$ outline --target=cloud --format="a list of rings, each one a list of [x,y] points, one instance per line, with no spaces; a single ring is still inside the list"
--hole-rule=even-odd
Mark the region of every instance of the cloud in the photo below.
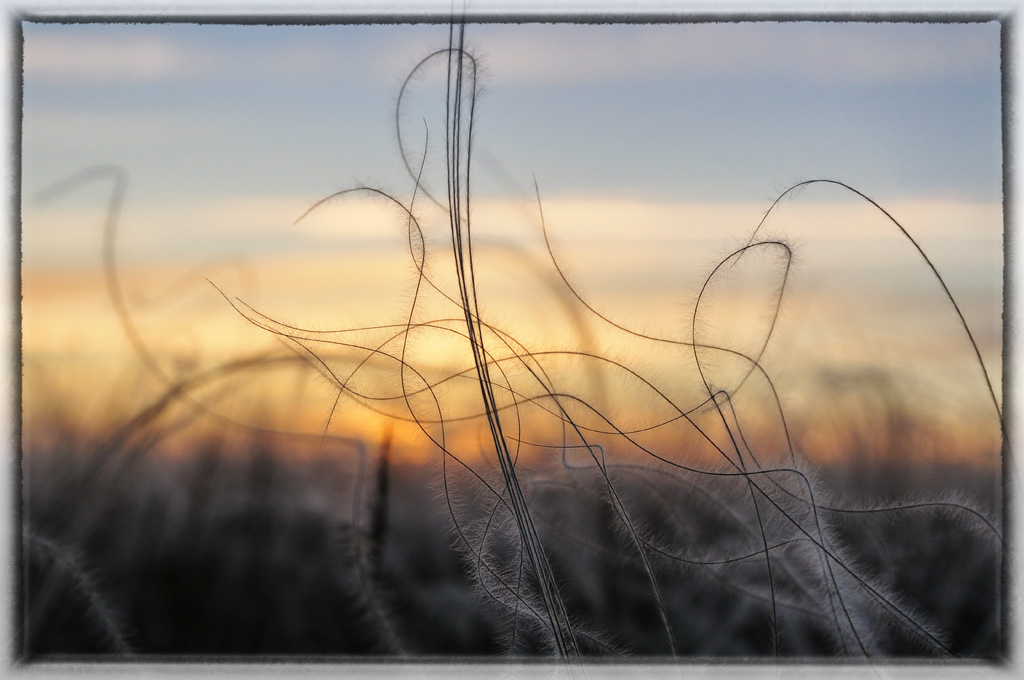
[[[815,80],[863,83],[893,82],[999,73],[999,24],[773,23],[758,23],[577,26],[568,24],[533,27],[529,33],[520,26],[482,26],[469,34],[485,56],[495,81],[543,83],[573,82],[673,75],[696,77],[759,76],[788,75]]]
[[[67,80],[138,82],[152,82],[196,72],[204,60],[198,55],[187,51],[184,46],[164,39],[143,35],[127,35],[114,40],[99,40],[95,37],[84,35],[43,35],[26,37],[24,59],[26,75],[56,78]]]
[[[27,78],[67,83],[154,83],[190,79],[206,80],[256,77],[273,79],[318,77],[341,73],[349,77],[380,77],[388,65],[383,55],[394,50],[394,41],[402,36],[381,31],[375,40],[364,28],[354,41],[351,33],[324,33],[324,27],[309,28],[308,33],[296,27],[279,30],[265,27],[167,26],[136,26],[124,24],[104,27],[60,26],[33,27],[25,32],[24,65]]]
[[[127,262],[134,254],[147,257],[208,255],[229,245],[254,252],[290,245],[301,250],[375,243],[404,253],[405,214],[386,201],[354,194],[319,208],[297,224],[292,224],[313,204],[313,197],[298,195],[234,196],[187,201],[129,202],[122,217],[119,248]],[[575,248],[604,243],[666,244],[673,253],[680,243],[696,239],[729,244],[745,242],[767,208],[766,202],[648,202],[608,197],[599,198],[546,196],[542,208],[549,233],[555,245]],[[26,264],[98,258],[105,199],[80,199],[74,204],[39,205],[29,200],[25,203],[23,233]],[[886,202],[886,208],[916,236],[928,244],[983,241],[981,253],[998,252],[1002,233],[1002,208],[998,202],[906,200]],[[891,224],[863,202],[798,200],[783,203],[763,235],[782,235],[796,239],[902,240]],[[543,243],[535,204],[504,199],[483,199],[474,202],[474,239],[540,248]],[[427,238],[446,249],[447,223],[424,204],[416,210]]]
[[[716,77],[789,74],[803,78],[871,83],[999,73],[999,24],[963,24],[750,22],[746,23],[593,25],[561,24],[473,24],[467,31],[469,43],[483,58],[492,82],[538,84],[668,76]],[[391,76],[396,54],[407,54],[411,64],[446,36],[439,27],[391,26],[324,27],[224,27],[221,34],[216,27],[156,27],[122,25],[95,30],[79,26],[33,26],[25,32],[25,74],[71,82],[154,82],[185,78],[244,77]]]

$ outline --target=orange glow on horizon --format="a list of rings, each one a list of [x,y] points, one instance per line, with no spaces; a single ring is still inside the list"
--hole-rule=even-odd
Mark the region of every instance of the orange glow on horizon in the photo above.
[[[788,456],[773,394],[763,375],[730,351],[760,357],[785,412],[799,454],[824,461],[852,454],[859,445],[850,432],[891,411],[914,431],[912,455],[958,458],[998,455],[999,435],[981,375],[959,324],[914,254],[898,243],[877,261],[852,254],[876,248],[864,235],[838,248],[823,241],[792,239],[795,265],[787,272],[780,248],[747,254],[705,288],[701,284],[729,247],[707,250],[707,241],[660,240],[655,232],[682,214],[709,226],[745,222],[751,206],[652,206],[554,199],[544,209],[563,270],[590,304],[613,321],[666,341],[644,340],[603,322],[571,295],[536,239],[505,246],[490,239],[526,218],[509,203],[481,202],[477,284],[492,378],[509,447],[529,459],[583,445],[578,434],[563,432],[563,407],[588,439],[619,456],[645,455],[642,446],[665,456],[718,465],[724,457],[679,414],[705,401],[708,386],[735,394],[738,423],[769,461]],[[92,436],[160,400],[174,384],[226,420],[314,437],[326,434],[375,446],[390,430],[397,456],[426,462],[439,451],[413,421],[413,414],[432,437],[467,456],[494,456],[461,310],[451,299],[458,297],[443,242],[430,242],[426,269],[440,292],[421,280],[400,233],[388,242],[345,249],[342,240],[317,251],[211,260],[196,268],[174,260],[121,263],[117,278],[131,319],[119,318],[97,252],[87,267],[37,263],[29,252],[23,272],[24,423],[30,442],[46,439],[34,431],[55,412]],[[966,288],[958,289],[996,389],[1000,390],[999,298],[982,282]],[[929,224],[928,234],[941,236],[954,219],[997,219],[990,206],[908,205],[897,206]],[[863,206],[796,204],[784,215],[789,229],[810,231],[817,219],[863,212]],[[653,241],[602,240],[622,233],[612,227],[631,211],[647,220]],[[729,457],[733,445],[705,406],[698,419]],[[350,201],[352,214],[381,220],[378,231],[395,218],[379,206]],[[334,221],[322,214],[304,228],[327,236]],[[694,352],[689,342],[692,324],[699,342],[724,348]],[[782,280],[787,285],[778,318],[772,316]],[[938,260],[955,244],[938,240]],[[890,440],[877,437],[872,446],[884,450]],[[340,383],[355,394],[338,398]]]

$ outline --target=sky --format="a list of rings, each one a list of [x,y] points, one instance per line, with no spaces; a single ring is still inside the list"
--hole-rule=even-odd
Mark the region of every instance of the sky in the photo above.
[[[773,199],[797,181],[824,178],[842,181],[878,201],[918,238],[961,301],[996,383],[1000,374],[1003,224],[1000,24],[766,22],[687,24],[485,24],[467,28],[483,88],[474,125],[474,228],[483,264],[479,283],[489,316],[539,347],[595,345],[671,382],[693,373],[692,357],[658,361],[593,319],[581,335],[543,248],[537,193],[555,250],[573,281],[604,314],[635,329],[685,341],[694,336],[693,313],[703,282],[721,259],[746,242]],[[277,320],[320,331],[401,320],[411,298],[412,274],[401,214],[366,195],[352,196],[293,224],[316,200],[346,187],[373,186],[409,201],[415,186],[400,151],[416,167],[427,149],[417,195],[439,280],[446,276],[445,229],[423,192],[444,197],[444,72],[438,59],[417,70],[396,117],[398,93],[421,59],[448,44],[445,25],[230,26],[207,24],[25,24],[22,163],[24,352],[55,368],[57,392],[100,381],[120,386],[132,355],[104,287],[101,234],[110,183],[84,184],[47,201],[39,197],[46,188],[86,167],[106,162],[126,169],[129,182],[116,248],[125,294],[140,334],[172,372],[275,341],[240,318],[207,280]],[[952,411],[966,421],[986,408],[982,381],[962,333],[920,256],[878,212],[836,187],[814,186],[780,207],[761,235],[785,239],[795,254],[782,323],[772,337],[774,366],[789,379],[793,409],[801,410],[824,375],[886,375],[879,391],[904,372],[913,375],[897,393],[912,405],[971,386]],[[701,333],[742,350],[755,349],[764,325],[740,332],[744,319],[762,319],[782,269],[766,257],[749,266],[751,278],[717,279],[700,311]],[[313,388],[308,428],[322,427],[331,390]],[[459,349],[434,352],[434,362],[457,364]],[[923,412],[932,418],[949,404],[937,398]]]
[[[474,25],[469,43],[480,48],[487,91],[479,107],[480,156],[492,157],[520,184],[529,184],[533,172],[549,194],[614,193],[655,200],[763,200],[773,197],[780,184],[809,177],[840,176],[887,199],[904,196],[996,200],[1000,197],[999,24],[769,24],[579,25]],[[447,41],[446,28],[437,25],[369,26],[56,25],[26,23],[25,32],[26,174],[40,184],[85,158],[106,158],[131,166],[143,197],[149,176],[162,193],[187,198],[205,195],[314,192],[365,177],[393,183],[396,141],[390,120],[401,81],[423,53]],[[505,193],[503,187],[483,183],[477,196]]]

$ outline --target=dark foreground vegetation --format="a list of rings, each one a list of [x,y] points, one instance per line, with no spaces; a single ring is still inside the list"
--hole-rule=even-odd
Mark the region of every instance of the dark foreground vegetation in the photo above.
[[[143,460],[110,476],[91,464],[72,464],[62,452],[38,453],[25,459],[24,637],[27,656],[34,661],[80,655],[221,655],[408,656],[549,655],[551,646],[538,626],[511,624],[515,614],[485,590],[494,581],[459,544],[439,480],[439,466],[356,461],[354,456],[287,459],[288,451],[257,450],[227,458],[212,447],[191,459]],[[772,604],[754,537],[744,530],[742,495],[724,485],[711,489],[639,470],[611,470],[624,503],[649,540],[648,553],[680,657],[773,657]],[[981,519],[954,507],[930,507],[896,512],[823,514],[834,543],[856,558],[857,569],[933,630],[954,657],[1000,657],[1000,543]],[[670,650],[648,578],[600,492],[594,471],[563,471],[536,470],[525,490],[585,654],[624,658],[666,657]],[[854,472],[837,465],[816,470],[821,488],[834,498],[856,498],[860,507],[891,507],[939,490],[990,515],[997,502],[994,472],[948,463],[910,469],[891,464]],[[779,656],[823,657],[844,653],[834,620],[814,597],[816,570],[804,564],[805,552],[796,544],[774,550]],[[876,609],[840,577],[839,583],[866,647],[879,656],[935,656],[934,650]],[[484,496],[457,509],[458,516],[481,533],[492,504]],[[493,526],[494,541],[484,540],[490,562],[518,560],[497,542],[515,529]]]

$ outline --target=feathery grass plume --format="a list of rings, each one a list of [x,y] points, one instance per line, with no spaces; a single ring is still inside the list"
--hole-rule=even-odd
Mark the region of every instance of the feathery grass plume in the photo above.
[[[91,181],[113,178],[115,188],[107,205],[103,233],[102,263],[108,298],[120,322],[121,329],[146,371],[165,384],[165,390],[152,402],[104,435],[104,440],[86,447],[90,454],[74,466],[59,463],[56,468],[64,482],[64,493],[46,499],[48,515],[56,520],[69,536],[96,537],[102,516],[118,503],[126,502],[124,485],[133,483],[140,475],[154,474],[152,465],[141,473],[137,465],[153,455],[160,441],[199,417],[218,421],[224,426],[269,439],[282,433],[243,423],[217,412],[218,400],[237,388],[229,381],[284,364],[306,364],[309,358],[290,352],[261,352],[245,357],[229,359],[211,367],[176,376],[165,370],[138,330],[122,284],[116,258],[116,243],[121,212],[127,192],[128,173],[118,166],[94,166],[57,183],[39,195],[47,202]],[[32,534],[24,538],[36,563],[41,550],[56,556],[65,567],[105,626],[116,632],[115,622],[85,574],[69,554],[55,551],[55,544]],[[250,480],[257,485],[249,489],[257,508],[246,521],[269,524],[265,531],[277,531],[275,518],[261,517],[258,508],[276,503],[268,495],[266,474],[276,475],[276,464],[269,464],[263,453],[252,460]],[[202,506],[218,507],[224,499],[210,499],[204,483],[196,487],[199,497],[189,506],[191,520],[210,521],[212,516]],[[48,608],[48,596],[29,591],[26,606],[35,614]],[[220,394],[198,401],[192,393],[210,386],[220,386]],[[395,640],[388,625],[382,625],[382,637]],[[120,636],[111,634],[117,652],[123,651]],[[367,577],[357,549],[355,566]],[[385,651],[401,650],[400,645],[390,641]],[[179,282],[163,293],[165,297],[181,287]],[[34,630],[38,627],[39,616],[30,618]],[[185,414],[174,413],[178,405],[185,405]],[[192,549],[206,549],[201,545],[189,544]],[[159,533],[159,526],[144,530]],[[214,463],[217,455],[204,457]],[[370,607],[372,612],[378,612],[380,607]],[[62,644],[78,644],[74,639]],[[351,567],[351,560],[341,565]],[[365,592],[361,587],[352,593]],[[339,440],[331,437],[332,445]]]
[[[843,557],[819,517],[820,502],[806,473],[792,467],[765,467],[763,458],[744,436],[734,404],[752,376],[762,377],[769,388],[769,403],[775,404],[783,434],[783,449],[792,465],[797,461],[776,388],[759,362],[777,322],[789,272],[791,249],[784,241],[752,241],[723,259],[707,278],[694,310],[690,342],[650,336],[627,328],[603,316],[574,289],[554,255],[541,210],[541,224],[552,263],[569,291],[589,313],[613,327],[643,340],[690,348],[708,399],[690,410],[678,407],[651,383],[621,364],[613,364],[639,378],[677,411],[680,422],[687,421],[723,458],[732,471],[688,468],[649,450],[587,403],[574,395],[558,394],[545,386],[546,398],[556,406],[548,411],[582,437],[585,431],[618,435],[644,453],[680,470],[723,480],[733,476],[744,481],[753,515],[743,522],[758,535],[767,572],[764,583],[772,609],[772,650],[778,655],[780,642],[772,553],[778,551],[786,574],[820,571],[821,583],[839,641],[845,653],[870,651],[859,631],[860,594],[866,596],[903,626],[942,652],[945,645],[907,610],[855,572],[852,557]],[[461,301],[477,374],[508,495],[498,497],[510,504],[521,538],[520,565],[524,552],[536,570],[544,549],[540,540],[534,540],[532,521],[506,441],[516,439],[503,435],[499,409],[492,390],[506,388],[517,398],[529,397],[489,378],[491,363],[482,342],[495,330],[481,319],[475,285],[469,199],[460,190],[460,182],[468,182],[471,148],[460,141],[462,117],[468,115],[467,136],[471,141],[473,96],[467,105],[460,95],[464,72],[464,59],[460,24],[458,50],[449,49],[448,158],[449,210]],[[754,347],[738,349],[722,341],[704,340],[697,331],[703,296],[727,263],[733,268],[745,253],[778,248],[786,258],[780,282],[771,289],[772,309]],[[726,390],[710,374],[712,357],[723,357],[739,365],[738,379],[726,380]],[[607,424],[602,430],[581,425],[567,416],[563,402],[571,400]],[[718,443],[693,419],[698,408],[718,413],[718,426],[727,441]],[[609,498],[632,535],[638,536],[638,524],[630,521],[605,470]],[[800,561],[786,555],[802,544],[814,559]],[[562,608],[550,609],[543,578],[538,586],[552,622]],[[485,563],[485,533],[468,541],[478,544],[479,563]],[[508,589],[507,580],[518,580],[521,569],[497,579]],[[769,534],[784,531],[796,534],[782,540],[770,539]],[[536,360],[542,353],[523,353],[516,358]],[[487,573],[495,576],[497,566],[489,566]],[[594,451],[584,440],[582,448]],[[646,560],[644,547],[638,554]]]
[[[604,312],[573,279],[553,245],[536,177],[533,190],[546,260],[541,272],[526,255],[510,257],[520,273],[557,286],[546,290],[573,334],[543,345],[498,315],[487,296],[488,257],[503,252],[480,241],[472,189],[480,63],[466,44],[466,21],[451,21],[447,46],[420,60],[400,87],[394,113],[399,151],[411,183],[408,198],[369,185],[345,189],[315,202],[296,222],[330,203],[368,197],[391,214],[409,259],[406,303],[396,318],[324,331],[284,322],[209,281],[235,314],[285,348],[173,374],[163,366],[137,330],[118,276],[114,245],[127,174],[112,168],[92,169],[53,189],[52,196],[101,177],[115,180],[104,231],[104,275],[121,328],[144,366],[165,387],[101,440],[88,464],[65,472],[71,493],[47,506],[30,493],[26,501],[62,518],[76,545],[117,509],[140,504],[131,487],[148,475],[141,464],[163,439],[201,416],[250,439],[240,463],[212,454],[197,459],[185,484],[166,470],[167,504],[149,539],[165,555],[187,547],[213,584],[188,604],[210,616],[244,607],[218,649],[321,649],[308,641],[322,628],[327,649],[355,654],[477,653],[560,657],[838,656],[851,658],[992,656],[999,628],[994,572],[1005,548],[994,502],[940,489],[954,476],[948,470],[914,490],[893,455],[883,461],[894,490],[858,486],[803,452],[784,383],[773,367],[794,272],[791,240],[752,236],[711,264],[676,335],[645,333]],[[218,403],[248,377],[285,364],[329,387],[320,432],[306,436],[239,423],[219,412]],[[422,152],[416,158],[405,111],[418,78],[436,67],[444,71],[443,136],[424,119]],[[435,497],[428,497],[420,470],[406,471],[391,426],[413,432],[438,452]],[[352,481],[319,480],[316,503],[301,494],[303,464],[289,458],[302,441]],[[830,179],[799,183],[778,198],[818,181],[849,190],[882,212],[931,267],[980,362],[980,349],[939,272],[909,232],[863,193]],[[334,434],[350,407],[388,422],[379,446]],[[76,585],[102,628],[109,617],[94,586]],[[886,401],[887,427],[903,435],[916,425]],[[325,615],[329,625],[309,625],[291,599]],[[742,296],[751,310],[735,320],[720,312]],[[1005,438],[999,401],[983,364],[981,370]],[[430,361],[436,346],[456,349],[446,362]],[[890,450],[913,445],[913,437],[891,437]],[[49,545],[25,535],[37,558]],[[624,413],[613,397],[635,403],[635,413]],[[211,385],[224,388],[215,398],[199,399]],[[259,616],[260,608],[281,613],[279,622]],[[824,390],[813,398],[842,407]],[[429,234],[439,226],[447,244]],[[614,346],[626,338],[634,351]]]
[[[353,558],[362,588],[361,597],[368,611],[368,618],[378,635],[377,644],[383,653],[403,656],[406,652],[397,631],[397,626],[389,612],[384,593],[384,577],[382,563],[382,551],[387,532],[388,494],[391,436],[389,431],[384,437],[379,448],[374,490],[364,502],[362,496],[368,475],[367,466],[368,452],[364,449],[360,455],[353,496],[353,516],[352,520],[354,549]],[[369,516],[367,522],[362,519],[364,512]]]
[[[154,447],[158,438],[167,437],[175,427],[183,427],[199,416],[216,418],[228,426],[250,427],[218,412],[211,404],[216,404],[234,388],[229,381],[240,376],[246,376],[284,364],[296,362],[296,357],[275,352],[259,352],[246,357],[232,358],[205,368],[185,371],[183,375],[175,375],[163,366],[141,333],[128,303],[118,264],[117,243],[122,212],[127,197],[130,174],[123,166],[110,164],[91,166],[64,178],[38,193],[37,200],[44,204],[55,201],[80,188],[98,181],[111,180],[113,187],[106,206],[102,232],[101,263],[108,300],[118,320],[122,332],[147,373],[156,378],[165,388],[150,404],[116,427],[94,446],[90,459],[92,469],[78,481],[81,487],[72,496],[80,501],[92,493],[101,493],[105,485],[113,482],[111,476],[123,474],[134,462],[133,458]],[[195,285],[197,266],[152,299],[179,297],[184,290]],[[179,404],[189,408],[175,426],[150,427]],[[199,389],[219,386],[220,392],[213,395],[208,403],[193,396]],[[203,265],[204,272],[213,263]],[[250,275],[250,285],[256,279]]]
[[[559,655],[563,657],[579,656],[579,650],[570,621],[524,494],[504,435],[484,346],[485,339],[477,296],[472,242],[470,185],[474,113],[477,98],[475,62],[464,58],[465,22],[453,22],[450,27],[448,66],[448,100],[446,104],[446,136],[448,188],[448,210],[462,306],[488,422],[514,517],[544,608],[544,614]],[[468,90],[468,96],[462,91],[465,86]]]
[[[24,624],[26,633],[24,654],[31,658],[54,651],[65,652],[72,650],[61,649],[56,636],[69,633],[68,626],[91,628],[97,636],[92,646],[80,647],[72,651],[79,653],[112,653],[118,655],[128,655],[133,652],[127,641],[121,618],[97,586],[94,578],[82,565],[81,560],[70,549],[39,535],[27,527],[22,527],[23,546],[26,556],[26,586],[31,594],[25,603]],[[84,643],[78,640],[76,647]]]

